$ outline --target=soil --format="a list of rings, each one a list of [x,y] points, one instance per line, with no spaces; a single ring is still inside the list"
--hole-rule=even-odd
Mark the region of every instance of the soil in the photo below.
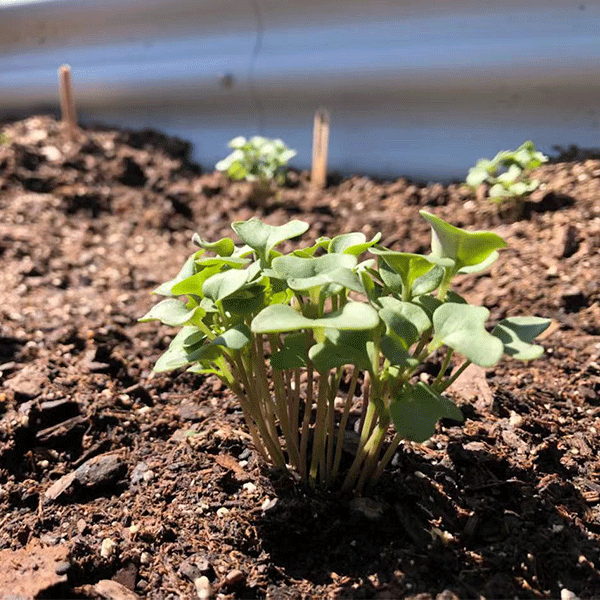
[[[0,150],[0,596],[30,598],[268,598],[272,600],[311,598],[600,598],[600,200],[600,161],[571,153],[537,170],[541,185],[517,215],[484,200],[463,186],[331,177],[326,190],[311,190],[305,173],[290,172],[290,182],[267,201],[254,199],[245,184],[229,183],[220,173],[204,173],[189,160],[190,145],[151,131],[84,130],[71,139],[53,119],[38,117],[3,125],[8,141]],[[424,445],[403,443],[378,487],[364,499],[309,490],[269,468],[254,451],[237,403],[217,379],[184,373],[154,374],[151,367],[175,333],[164,325],[136,322],[156,301],[149,291],[176,274],[190,251],[193,231],[211,241],[230,234],[230,222],[255,216],[277,225],[295,217],[312,223],[307,238],[359,230],[370,236],[381,230],[384,244],[405,251],[428,252],[429,226],[417,213],[422,207],[461,227],[495,230],[510,246],[488,272],[463,280],[458,289],[472,302],[490,307],[492,322],[511,314],[548,316],[554,321],[543,337],[546,356],[527,365],[507,360],[493,370],[473,369],[450,390],[466,417],[464,427],[439,425],[436,435]]]

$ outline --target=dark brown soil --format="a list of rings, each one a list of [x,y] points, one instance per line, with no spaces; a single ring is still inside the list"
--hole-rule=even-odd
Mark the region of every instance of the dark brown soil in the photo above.
[[[199,597],[292,599],[309,598],[600,598],[600,161],[560,162],[539,169],[542,186],[527,202],[519,221],[458,185],[418,185],[405,180],[378,182],[363,177],[335,181],[323,192],[310,190],[305,174],[292,174],[292,182],[264,205],[256,206],[244,184],[230,184],[220,174],[204,174],[187,160],[188,145],[152,132],[86,131],[71,142],[49,118],[35,118],[3,126],[9,141],[0,151],[0,567],[6,581],[18,581],[36,597],[185,598]],[[544,336],[545,357],[528,365],[508,361],[492,371],[474,370],[451,391],[467,417],[464,427],[442,427],[426,445],[403,444],[377,490],[364,500],[308,491],[265,466],[253,450],[237,404],[217,380],[185,374],[152,374],[151,367],[174,333],[164,326],[135,322],[156,300],[149,291],[175,274],[190,251],[193,231],[210,240],[229,234],[229,222],[257,215],[276,225],[295,217],[311,222],[310,237],[360,230],[369,235],[382,230],[384,244],[408,251],[427,252],[430,229],[417,213],[423,207],[458,226],[495,229],[510,245],[490,271],[465,281],[461,290],[471,301],[491,308],[493,320],[517,313],[552,317],[554,323]],[[26,587],[33,568],[47,584]],[[1,598],[17,593],[16,589],[0,589]]]

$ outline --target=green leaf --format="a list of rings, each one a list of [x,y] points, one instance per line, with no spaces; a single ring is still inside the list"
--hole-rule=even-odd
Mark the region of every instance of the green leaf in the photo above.
[[[228,312],[239,315],[245,315],[250,314],[258,310],[265,303],[265,297],[264,288],[260,286],[254,286],[247,289],[241,290],[234,295],[222,300],[224,309]]]
[[[444,276],[444,269],[438,265],[435,265],[432,269],[423,275],[415,279],[411,289],[411,297],[414,297],[429,293],[438,288],[442,281]]]
[[[366,236],[360,232],[354,232],[337,236],[330,241],[327,250],[330,253],[342,253],[357,256],[361,254],[381,240],[381,233],[377,233],[370,241],[366,241]]]
[[[415,366],[419,362],[409,356],[409,347],[418,340],[422,333],[431,328],[431,322],[425,311],[413,303],[400,301],[394,298],[384,297],[379,300],[383,308],[378,312],[386,327],[386,331],[381,340],[381,351],[391,364],[402,366]]]
[[[221,268],[227,267],[239,269],[250,263],[250,260],[242,257],[236,256],[223,257],[219,256],[215,257],[205,257],[196,261],[196,267],[205,267],[218,266]]]
[[[287,335],[284,340],[283,347],[271,355],[270,361],[272,368],[279,370],[301,368],[307,366],[306,355],[307,357],[307,348],[309,344],[309,338],[305,331]]]
[[[206,313],[201,307],[197,306],[191,309],[187,308],[184,303],[174,298],[168,298],[155,305],[148,313],[138,320],[140,322],[146,322],[155,320],[159,320],[164,324],[172,326],[181,326],[193,319],[202,319]]]
[[[489,232],[468,232],[450,225],[439,218],[425,211],[419,213],[430,223],[432,230],[432,258],[448,258],[455,261],[455,267],[457,271],[465,267],[481,264],[496,250],[507,246],[506,242],[496,234]]]
[[[405,302],[389,297],[380,298],[380,302],[382,309],[378,311],[381,319],[385,324],[387,329],[406,340],[408,346],[412,345],[420,336],[431,327],[431,322],[425,310],[413,303],[409,302]]]
[[[199,272],[179,282],[172,287],[171,292],[174,295],[193,295],[203,297],[203,293],[202,288],[205,281],[212,276],[220,272],[221,268],[220,266],[215,266],[211,267],[205,267]]]
[[[321,373],[349,364],[354,365],[361,369],[371,371],[372,367],[367,348],[367,344],[371,339],[371,332],[357,331],[343,331],[328,329],[325,333],[325,341],[314,345],[310,349],[308,355],[314,366]]]
[[[351,270],[356,264],[357,260],[355,256],[343,254],[327,254],[316,258],[306,258],[290,255],[278,257],[273,260],[272,266],[278,277],[286,281],[290,288],[297,291],[304,291],[330,284],[338,284],[360,293],[364,289],[358,277]]]
[[[172,291],[173,287],[178,283],[194,275],[195,271],[195,262],[197,258],[204,251],[199,251],[189,256],[180,270],[176,277],[164,283],[152,292],[152,293],[165,296],[170,296],[181,295]]]
[[[447,398],[438,394],[420,382],[413,386],[407,386],[390,406],[390,413],[397,432],[405,439],[421,443],[426,441],[434,435],[437,422],[441,419],[445,418],[462,423],[464,419],[460,410]]]
[[[499,257],[499,252],[493,251],[485,260],[478,264],[469,266],[465,266],[459,269],[458,272],[460,274],[469,274],[481,272],[485,270],[491,266]]]
[[[424,256],[416,254],[397,252],[385,249],[372,248],[370,251],[379,256],[400,278],[402,282],[403,290],[410,290],[417,279],[430,271],[434,266],[430,260]],[[386,276],[382,274],[382,278]]]
[[[229,238],[221,238],[220,240],[211,243],[204,240],[196,233],[192,236],[192,242],[205,249],[213,251],[220,256],[228,257],[232,255],[235,249],[234,242]]]
[[[222,300],[233,294],[242,288],[247,282],[248,270],[237,270],[233,269],[224,272],[220,272],[212,276],[205,281],[202,286],[202,291],[204,295],[215,302]]]
[[[436,309],[433,315],[433,322],[435,335],[432,344],[433,348],[438,347],[444,344],[462,354],[473,363],[483,367],[490,367],[496,364],[500,359],[504,349],[501,341],[486,331],[484,326],[489,314],[489,310],[483,307],[448,302]]]
[[[293,220],[282,226],[273,226],[262,222],[255,218],[245,221],[238,221],[233,223],[232,227],[243,242],[255,250],[260,258],[267,259],[275,246],[284,241],[301,235],[307,231],[309,224],[298,220]]]
[[[367,330],[375,328],[379,323],[378,313],[369,305],[357,302],[348,302],[341,310],[330,313],[321,318],[315,319],[306,318],[289,305],[271,305],[262,310],[253,320],[251,324],[251,331],[259,334],[266,333],[277,333],[307,329],[334,328],[342,330]]]
[[[540,357],[543,353],[543,347],[532,343],[535,338],[548,328],[551,322],[550,320],[538,317],[512,317],[500,321],[492,331],[492,335],[500,339],[504,346],[504,352],[508,355],[516,359],[523,360],[532,360]]]
[[[153,369],[156,372],[161,372],[173,370],[187,365],[194,361],[188,357],[203,343],[204,335],[195,326],[184,326],[173,339],[168,348],[158,360]]]
[[[224,332],[209,343],[204,345],[188,356],[194,361],[207,360],[213,360],[223,353],[223,349],[239,350],[245,346],[250,342],[251,336],[249,328],[244,324],[240,324]]]

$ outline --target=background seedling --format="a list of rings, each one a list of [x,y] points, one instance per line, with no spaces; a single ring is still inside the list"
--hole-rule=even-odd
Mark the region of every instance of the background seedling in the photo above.
[[[242,136],[232,139],[228,145],[234,151],[216,165],[217,170],[226,172],[229,177],[234,180],[257,181],[264,184],[275,182],[280,185],[285,182],[286,174],[286,167],[289,161],[296,155],[296,151],[289,149],[281,139],[270,139],[258,136],[253,137],[248,140]]]
[[[489,186],[489,198],[496,201],[526,197],[538,188],[540,182],[536,179],[529,179],[527,173],[548,161],[547,157],[535,149],[533,142],[527,141],[514,151],[500,151],[492,160],[484,159],[479,160],[475,166],[470,169],[466,181],[467,185],[476,188],[485,183]]]

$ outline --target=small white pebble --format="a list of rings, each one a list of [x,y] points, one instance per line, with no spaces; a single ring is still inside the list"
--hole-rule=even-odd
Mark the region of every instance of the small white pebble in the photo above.
[[[143,406],[137,410],[137,413],[142,416],[148,414],[150,411],[151,413],[151,407],[147,406]]]
[[[209,580],[206,576],[202,576],[194,580],[194,582],[199,600],[209,600],[212,594],[212,588],[211,584]]]
[[[41,460],[39,463],[39,467],[43,469],[47,469],[48,468],[50,463],[49,462],[48,460]]]
[[[144,551],[144,552],[141,553],[140,558],[140,563],[144,565],[148,565],[152,562],[152,558],[150,554],[150,553]]]
[[[565,588],[564,587],[561,591],[561,600],[579,600],[579,599],[576,594]]]
[[[117,546],[116,542],[110,538],[106,538],[102,540],[101,549],[101,557],[107,559],[111,557],[114,553]]]
[[[134,524],[132,524],[129,528],[129,532],[132,536],[137,534],[139,532],[140,528],[138,525]]]
[[[553,525],[552,528],[552,532],[554,533],[558,533],[563,531],[564,527],[564,525]]]
[[[155,474],[154,473],[152,470],[148,470],[143,473],[142,477],[145,482],[149,482],[153,479]]]
[[[513,411],[511,411],[511,413],[509,421],[510,426],[514,428],[520,428],[524,424],[524,420],[522,416]]]
[[[248,465],[248,461],[246,460],[240,460],[239,462],[238,460],[238,465],[243,468],[247,466]]]
[[[248,482],[243,484],[243,489],[247,491],[249,494],[254,493],[257,489],[256,485],[251,482]]]
[[[267,496],[261,505],[261,510],[266,510],[269,506],[271,501],[272,500],[268,497]]]
[[[216,512],[217,516],[222,517],[224,517],[228,515],[230,511],[229,510],[228,508],[224,507],[220,507]]]

